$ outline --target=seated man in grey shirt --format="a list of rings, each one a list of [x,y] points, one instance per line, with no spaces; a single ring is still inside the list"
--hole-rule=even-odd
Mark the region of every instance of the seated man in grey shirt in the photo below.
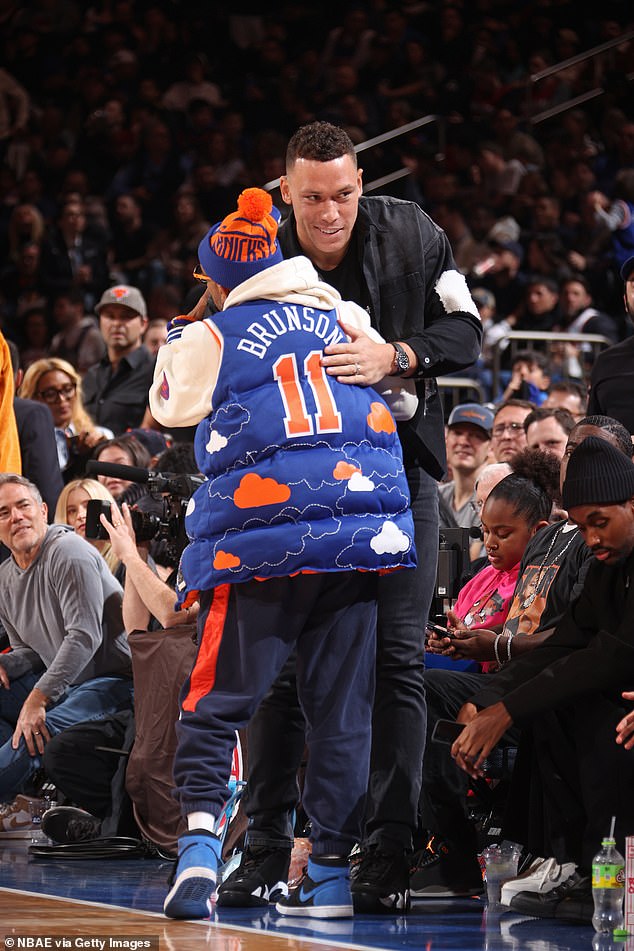
[[[51,736],[77,722],[96,719],[132,706],[132,688],[130,654],[122,623],[122,590],[98,551],[66,525],[47,525],[47,509],[36,486],[20,475],[0,474],[0,538],[12,555],[0,565],[0,619],[8,635],[11,651],[0,656],[0,799],[6,803],[22,790],[40,764],[44,746]]]

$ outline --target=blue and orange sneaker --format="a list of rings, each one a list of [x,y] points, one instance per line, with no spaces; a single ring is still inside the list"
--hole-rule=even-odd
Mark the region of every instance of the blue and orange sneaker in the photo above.
[[[293,888],[287,897],[279,900],[276,905],[276,910],[283,915],[319,918],[335,918],[350,917],[354,914],[350,886],[349,864],[345,856],[314,857],[310,855],[307,867],[297,886]]]
[[[216,888],[218,866],[220,859],[222,843],[218,837],[203,830],[195,830],[180,836],[178,844],[178,860],[170,882],[172,886],[164,902],[164,913],[168,918],[187,919],[200,919],[209,918],[211,914],[211,900]]]

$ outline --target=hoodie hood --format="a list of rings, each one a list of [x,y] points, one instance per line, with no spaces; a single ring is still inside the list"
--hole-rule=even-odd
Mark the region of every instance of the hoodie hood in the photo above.
[[[270,300],[310,307],[320,310],[329,311],[335,308],[341,301],[341,295],[330,285],[320,280],[312,263],[304,256],[298,256],[283,261],[256,274],[239,285],[230,292],[222,310],[253,300]]]

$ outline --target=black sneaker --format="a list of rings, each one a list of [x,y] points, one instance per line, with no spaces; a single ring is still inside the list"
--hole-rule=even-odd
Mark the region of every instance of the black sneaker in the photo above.
[[[43,814],[41,822],[41,831],[54,842],[61,844],[92,840],[100,837],[101,821],[83,809],[70,806],[54,806]]]
[[[291,855],[291,849],[277,848],[247,847],[243,853],[240,865],[222,882],[218,889],[217,905],[228,907],[257,907],[266,905],[288,895],[287,881]]]
[[[470,855],[451,848],[445,843],[433,837],[424,849],[415,854],[410,872],[410,892],[412,898],[445,898],[477,896],[483,893],[484,887],[480,865],[475,855]]]
[[[389,853],[382,851],[378,846],[372,845],[352,853],[350,869],[351,889],[355,912],[369,914],[391,914],[396,911],[407,912],[410,906],[409,887],[409,862],[405,852]]]
[[[554,918],[570,922],[591,923],[594,907],[591,886],[591,878],[576,871],[566,880],[546,894],[526,891],[516,894],[512,899],[509,907],[515,912],[541,918]]]

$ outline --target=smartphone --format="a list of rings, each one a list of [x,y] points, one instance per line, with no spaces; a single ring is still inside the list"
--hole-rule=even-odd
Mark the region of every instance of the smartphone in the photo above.
[[[104,514],[109,521],[112,522],[111,507],[111,503],[100,499],[91,499],[87,502],[86,509],[85,535],[87,539],[109,539],[106,529],[102,526],[99,515]]]
[[[436,634],[441,637],[448,637],[450,638],[454,636],[452,632],[445,627],[441,625],[428,621],[426,627],[431,630]]]
[[[437,742],[449,744],[453,744],[464,728],[465,724],[457,723],[459,722],[444,719],[440,719],[436,723],[433,730],[431,739]]]

